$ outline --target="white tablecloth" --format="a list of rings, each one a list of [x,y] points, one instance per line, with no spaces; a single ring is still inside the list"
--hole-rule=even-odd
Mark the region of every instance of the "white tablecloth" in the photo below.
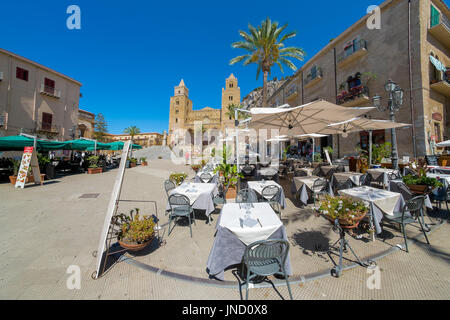
[[[432,173],[427,173],[427,177],[435,178],[439,178],[444,179],[450,184],[450,174],[446,174]]]
[[[210,183],[214,183],[217,184],[218,182],[218,173],[214,174],[213,171],[209,171],[211,172],[206,172],[210,174],[211,174],[212,178],[210,182]],[[203,182],[201,178],[199,177],[206,171],[199,171],[195,176],[194,178],[194,182],[198,183],[202,183]]]
[[[377,234],[381,233],[380,223],[383,217],[383,214],[390,215],[392,216],[394,212],[400,212],[404,204],[404,200],[402,194],[379,189],[366,186],[359,187],[350,189],[340,190],[338,194],[348,196],[352,198],[362,200],[369,204],[369,206],[371,209],[376,231]]]
[[[205,210],[207,216],[208,215],[215,210],[214,206],[213,197],[218,194],[218,189],[216,184],[212,183],[198,183],[186,182],[169,192],[169,196],[175,193],[184,195],[188,197],[193,209]],[[168,202],[166,210],[170,210],[170,206]]]
[[[278,199],[278,201],[283,208],[287,207],[286,206],[286,203],[284,191],[282,187],[277,183],[274,181],[269,180],[267,181],[248,181],[248,188],[252,189],[260,195],[262,195],[262,190],[266,187],[270,185],[274,185],[278,187],[280,189],[280,193]]]
[[[434,166],[428,166],[428,168],[430,168],[432,173],[443,174],[449,174],[450,176],[450,167]]]
[[[220,217],[219,226],[229,229],[238,238],[247,245],[257,241],[268,239],[272,233],[273,233],[283,225],[280,219],[268,203],[258,203],[248,204],[244,203],[240,204],[236,203],[228,203],[223,206],[221,215]],[[249,212],[250,219],[248,224],[244,220],[244,215]],[[259,219],[259,224],[257,219]]]
[[[320,178],[317,176],[313,176],[311,177],[295,177],[294,176],[291,190],[292,194],[299,194],[299,198],[302,203],[306,205],[307,205],[308,199],[309,199],[308,190],[310,191],[313,189],[314,181]]]
[[[389,185],[389,181],[388,174],[391,173],[398,173],[398,171],[393,169],[379,168],[375,168],[377,169],[368,169],[367,172],[371,175],[373,180],[377,182],[382,182],[385,187],[386,187]]]

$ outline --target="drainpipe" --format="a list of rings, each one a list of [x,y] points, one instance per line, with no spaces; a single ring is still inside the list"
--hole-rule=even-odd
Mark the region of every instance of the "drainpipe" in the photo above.
[[[336,49],[334,46],[333,50],[334,60],[334,73],[335,91],[335,102],[337,105],[337,74],[336,57]],[[340,134],[336,135],[337,139],[337,145],[338,151],[337,158],[340,159]]]
[[[415,133],[414,110],[413,90],[412,71],[412,65],[411,42],[411,0],[408,0],[408,54],[409,74],[410,96],[411,116],[412,132],[412,136],[413,152],[414,158],[417,158],[416,141]]]

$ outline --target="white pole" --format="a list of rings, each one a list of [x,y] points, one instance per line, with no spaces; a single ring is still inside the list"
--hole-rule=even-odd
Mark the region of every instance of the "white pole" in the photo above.
[[[238,153],[239,147],[238,129],[239,122],[238,124],[238,111],[239,110],[235,109],[235,123],[236,145],[236,160],[237,170],[238,174],[240,172],[239,161],[239,151]]]
[[[372,130],[369,130],[369,169],[372,164]]]
[[[312,162],[314,162],[315,147],[315,140],[316,139],[312,138],[313,144],[312,158]]]

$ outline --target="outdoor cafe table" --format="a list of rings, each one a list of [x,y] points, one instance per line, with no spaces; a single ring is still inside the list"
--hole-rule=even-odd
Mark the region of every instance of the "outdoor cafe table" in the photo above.
[[[280,180],[278,178],[278,168],[274,167],[263,167],[258,170],[257,171],[257,179],[261,179],[274,176],[273,177],[272,180],[276,181]]]
[[[323,175],[326,176],[327,176],[327,175],[330,170],[334,170],[338,168],[338,166],[336,165],[329,165],[325,166],[321,166],[320,169]]]
[[[303,204],[307,205],[308,200],[309,198],[308,194],[312,191],[315,179],[316,180],[320,178],[317,176],[310,176],[306,177],[294,177],[293,180],[291,188],[291,192],[294,196],[298,194],[300,200]]]
[[[248,188],[253,189],[256,193],[262,197],[262,190],[266,187],[270,185],[274,185],[278,187],[280,191],[279,195],[278,196],[278,201],[282,207],[282,208],[286,208],[286,203],[284,191],[282,187],[277,183],[274,181],[268,180],[264,180],[266,181],[248,181]]]
[[[207,263],[207,271],[210,276],[220,280],[224,280],[224,271],[229,267],[241,263],[246,247],[250,244],[256,241],[271,239],[282,239],[287,240],[287,235],[286,230],[281,221],[269,203],[254,203],[250,204],[244,203],[226,203],[222,209],[216,225],[216,234]],[[288,255],[285,266],[287,275],[292,275],[290,260],[290,256]],[[251,219],[244,221],[244,216],[248,214]]]
[[[404,182],[400,179],[393,179],[395,180],[390,180],[388,187],[388,190],[394,192],[399,192],[400,194],[400,189],[397,185]],[[430,198],[428,194],[426,194],[425,197],[424,204],[426,208],[433,209],[433,207]],[[411,192],[411,198],[418,195]],[[409,200],[409,199],[404,198],[405,201]]]
[[[294,172],[294,175],[297,176],[313,176],[312,172],[314,171],[314,168],[296,168]]]
[[[333,174],[330,181],[330,194],[333,195],[334,186],[338,184],[344,183],[347,181],[351,181],[354,186],[359,186],[359,182],[360,178],[363,174],[362,173],[352,172],[335,172],[337,173],[333,173]]]
[[[387,215],[393,215],[393,213],[401,211],[404,204],[404,200],[402,194],[366,186],[362,186],[356,188],[340,190],[339,194],[343,196],[348,196],[354,199],[362,200],[369,204],[369,217],[370,227],[374,224],[375,228],[376,234],[380,234],[382,232],[380,224],[384,214]]]
[[[393,169],[380,168],[377,168],[373,169],[368,169],[367,172],[371,176],[373,181],[375,182],[382,183],[386,188],[389,184],[389,180],[388,175],[390,173],[398,173],[398,171]]]
[[[207,173],[211,174],[212,178],[210,182],[208,183],[213,183],[217,184],[219,180],[218,174],[216,173],[215,175],[213,171],[202,171],[204,170],[200,171],[195,175],[194,180],[195,183],[204,183],[204,181],[202,181],[201,176],[203,173]]]
[[[210,215],[215,209],[213,200],[214,196],[218,194],[218,189],[216,183],[200,183],[186,182],[169,192],[169,196],[173,194],[181,194],[186,196],[189,198],[191,205],[193,209],[201,210],[205,210],[205,213],[210,220]],[[168,202],[167,205],[166,210],[170,210],[170,206]]]

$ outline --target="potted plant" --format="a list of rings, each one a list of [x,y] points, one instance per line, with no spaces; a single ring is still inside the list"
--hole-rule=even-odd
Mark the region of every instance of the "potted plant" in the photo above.
[[[142,167],[143,166],[147,166],[148,164],[146,160],[146,157],[141,157],[140,159]]]
[[[226,199],[234,199],[236,196],[236,186],[238,182],[239,178],[244,178],[243,174],[238,172],[236,165],[232,165],[224,163],[215,168],[214,173],[220,172],[219,173],[221,177],[220,181],[223,185],[225,191],[228,185],[228,190],[226,194]]]
[[[193,170],[193,171],[197,173],[201,168],[201,165],[191,165],[191,167]]]
[[[381,163],[383,158],[390,158],[391,156],[391,150],[392,146],[390,142],[386,142],[382,144],[373,144],[372,147],[372,162],[376,167],[380,166],[381,168]]]
[[[117,215],[114,219],[113,223],[120,228],[119,232],[117,233],[118,243],[123,248],[132,251],[138,251],[143,249],[155,238],[155,221],[153,216],[144,216],[141,218],[139,213],[139,209],[137,207],[135,210],[131,210],[129,216],[123,214]]]
[[[11,161],[13,165],[13,175],[11,176],[9,176],[10,183],[13,185],[17,184],[16,183],[18,172],[20,168],[21,161],[19,160],[13,160],[15,159],[11,160]]]
[[[187,178],[187,174],[185,173],[172,173],[169,177],[169,179],[175,182],[177,186],[183,183],[186,178]]]
[[[87,160],[89,165],[88,168],[88,174],[93,174],[102,173],[102,167],[99,166],[99,157],[95,155],[92,155],[87,158]]]
[[[426,163],[424,159],[419,159],[419,161],[413,162],[409,164],[409,168],[416,174],[411,174],[403,176],[402,180],[408,187],[412,192],[419,194],[423,194],[427,193],[431,190],[443,186],[436,178],[427,177],[426,174],[429,170]]]
[[[368,212],[368,208],[363,201],[353,199],[349,197],[339,196],[331,197],[333,196],[327,196],[326,199],[321,201],[318,210],[323,216],[333,224],[337,218],[341,227],[345,229],[352,229],[358,227],[361,220],[365,217]]]
[[[129,160],[129,168],[131,168],[136,167],[137,163],[137,159],[135,158],[131,158],[127,159]]]

